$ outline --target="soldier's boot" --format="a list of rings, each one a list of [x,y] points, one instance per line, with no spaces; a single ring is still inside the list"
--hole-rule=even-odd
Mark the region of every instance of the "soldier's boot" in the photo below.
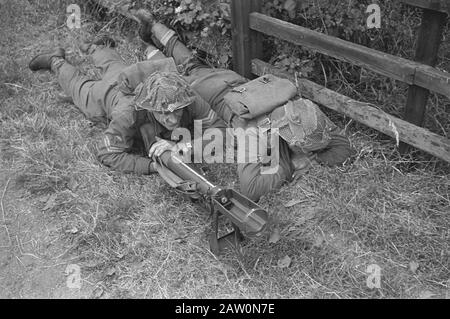
[[[176,35],[176,32],[163,24],[159,22],[157,22],[153,24],[152,29],[151,29],[154,41],[156,45],[160,44],[162,47],[166,47],[166,46],[168,42],[172,37]]]
[[[29,69],[34,72],[34,71],[45,70],[50,71],[54,70],[65,61],[65,52],[64,48],[58,48],[53,51],[37,55],[30,61],[29,65]]]
[[[156,46],[158,49],[162,50],[169,39],[165,40],[164,36],[166,32],[170,31],[172,33],[167,37],[169,38],[176,34],[175,32],[169,29],[162,24],[156,21],[155,17],[146,9],[140,9],[136,11],[132,11],[132,14],[136,21],[140,24],[139,35],[142,40],[147,44]]]
[[[144,9],[138,9],[140,10],[135,10],[131,11],[131,13],[135,19],[140,25],[139,34],[140,38],[146,43],[151,44],[153,44],[152,33],[152,28],[155,22],[155,18],[154,17],[148,10]]]
[[[114,48],[116,47],[116,43],[114,39],[106,35],[102,35],[102,36],[97,37],[92,41],[85,41],[81,44],[79,46],[81,52],[85,54],[90,54],[94,51],[97,46],[104,46]]]

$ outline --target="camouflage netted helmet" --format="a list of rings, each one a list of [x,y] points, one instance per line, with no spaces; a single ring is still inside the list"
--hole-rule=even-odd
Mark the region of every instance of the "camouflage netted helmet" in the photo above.
[[[179,75],[173,72],[155,72],[136,88],[134,102],[137,109],[144,109],[149,111],[164,112],[172,112],[190,105],[195,99],[195,94],[186,81]]]
[[[286,104],[275,109],[270,116],[270,125],[271,129],[278,128],[280,137],[286,141],[294,152],[303,152],[305,153],[319,150],[327,147],[331,139],[330,134],[337,127],[319,108],[316,104],[309,100],[300,98],[294,101],[290,101]]]

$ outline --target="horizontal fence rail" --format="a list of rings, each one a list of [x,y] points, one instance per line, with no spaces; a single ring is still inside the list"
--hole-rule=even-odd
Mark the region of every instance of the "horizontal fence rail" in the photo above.
[[[425,9],[427,9],[446,13],[450,13],[450,1],[448,0],[400,0],[400,2]]]
[[[411,85],[416,85],[444,95],[450,98],[450,73],[440,71],[430,66],[391,55],[315,31],[255,12],[250,14],[250,27],[251,29],[307,48],[371,70],[378,73]]]
[[[258,59],[252,60],[252,72],[259,76],[269,73],[289,79],[296,84],[302,96],[328,108],[341,113],[355,120],[379,131],[387,135],[416,147],[450,163],[450,140],[432,132],[390,115],[368,103],[360,102],[338,93],[325,87],[303,78],[296,78],[292,75]]]

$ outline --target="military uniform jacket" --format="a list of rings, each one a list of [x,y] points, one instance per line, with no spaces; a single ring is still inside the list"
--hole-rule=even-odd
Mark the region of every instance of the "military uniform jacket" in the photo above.
[[[150,158],[135,154],[131,154],[130,152],[136,139],[140,139],[139,129],[142,124],[150,123],[155,126],[156,135],[162,138],[169,139],[171,134],[156,121],[151,113],[145,110],[136,110],[133,101],[133,95],[126,95],[121,92],[117,91],[117,103],[109,116],[110,120],[109,125],[98,144],[97,149],[100,162],[114,170],[128,173],[147,174],[151,173],[150,166],[152,161]],[[214,128],[225,129],[226,125],[200,96],[197,95],[195,102],[191,105],[185,108],[181,121],[181,127],[191,128],[195,120],[201,120],[203,130],[210,128]]]

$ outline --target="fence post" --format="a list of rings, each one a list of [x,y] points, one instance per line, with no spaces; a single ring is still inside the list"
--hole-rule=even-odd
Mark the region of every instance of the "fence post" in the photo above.
[[[423,14],[418,36],[418,42],[415,57],[415,61],[423,63],[434,67],[437,62],[437,56],[447,16],[445,13],[440,12],[427,9],[423,9]],[[408,92],[408,96],[405,111],[405,120],[418,126],[422,126],[424,121],[424,116],[426,111],[426,107],[430,91],[429,90],[415,85],[411,85]],[[405,154],[409,149],[409,145],[402,143],[400,146],[400,153]]]
[[[259,33],[250,29],[249,24],[249,14],[252,12],[261,12],[262,0],[231,0],[232,30],[233,63],[233,70],[247,78],[253,78],[251,70],[251,60],[254,58],[261,58],[262,52],[262,35]]]

